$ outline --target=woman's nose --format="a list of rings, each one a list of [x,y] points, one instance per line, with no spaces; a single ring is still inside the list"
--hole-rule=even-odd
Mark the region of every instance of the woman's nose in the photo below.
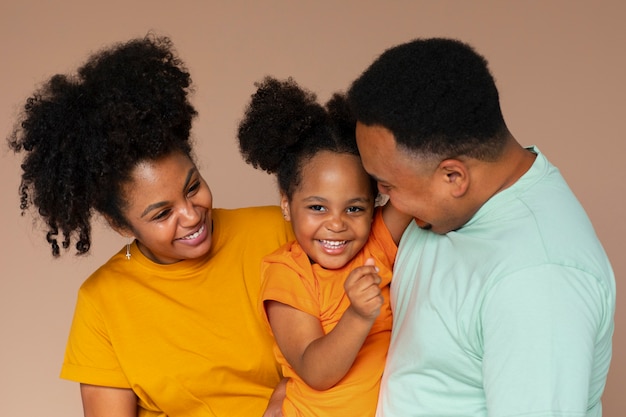
[[[195,206],[191,202],[187,202],[187,204],[182,207],[180,211],[181,219],[181,224],[184,226],[191,226],[195,225],[198,221],[200,217],[199,213],[195,210]]]

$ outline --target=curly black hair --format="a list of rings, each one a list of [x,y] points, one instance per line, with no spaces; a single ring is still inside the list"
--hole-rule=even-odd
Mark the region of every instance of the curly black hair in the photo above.
[[[131,228],[123,213],[127,204],[122,191],[124,183],[130,179],[131,171],[142,161],[158,159],[173,152],[181,152],[191,158],[190,129],[197,112],[187,99],[191,89],[191,77],[176,54],[170,39],[149,34],[145,37],[117,44],[93,54],[74,74],[53,76],[27,100],[20,118],[8,139],[9,146],[15,153],[24,152],[20,190],[22,215],[33,204],[48,227],[47,238],[54,256],[61,254],[57,236],[62,233],[62,246],[67,249],[75,235],[77,255],[87,253],[91,245],[91,218],[94,211],[101,213],[114,227]]]
[[[239,148],[246,162],[269,173],[276,175],[280,191],[290,200],[301,182],[301,174],[304,164],[322,150],[359,156],[355,135],[356,120],[351,113],[345,96],[336,92],[324,107],[318,103],[316,94],[300,87],[291,77],[283,81],[267,76],[263,81],[255,84],[257,91],[253,95],[238,129]],[[372,194],[376,196],[375,183],[372,183]]]
[[[352,84],[347,94],[351,109],[358,121],[368,126],[377,125],[387,128],[394,136],[397,143],[412,151],[446,157],[465,155],[480,159],[490,160],[498,157],[508,133],[500,107],[498,91],[485,59],[470,46],[458,40],[442,38],[430,38],[414,40],[388,49],[375,60]]]

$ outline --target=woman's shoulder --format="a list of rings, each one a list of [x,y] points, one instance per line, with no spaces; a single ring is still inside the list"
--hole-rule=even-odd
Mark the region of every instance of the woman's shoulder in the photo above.
[[[107,293],[113,288],[121,286],[131,280],[134,275],[134,268],[130,268],[130,264],[123,254],[123,250],[115,254],[108,260],[89,275],[80,286],[80,293],[84,296],[88,296],[92,297]]]
[[[156,263],[147,258],[141,251],[136,240],[128,245],[124,245],[105,262],[95,269],[83,283],[82,286],[91,288],[111,285],[120,286],[131,281],[138,279],[143,280],[156,275],[163,277],[175,276],[180,273],[181,264],[177,263],[166,265]]]
[[[248,217],[249,216],[264,216],[277,217],[282,218],[282,213],[279,206],[268,205],[266,206],[255,206],[236,208],[215,208],[212,210],[220,215]]]
[[[218,208],[213,210],[213,218],[216,229],[231,235],[242,231],[248,235],[264,235],[267,237],[272,234],[281,236],[281,240],[287,241],[293,238],[290,223],[284,219],[280,207],[276,206],[257,206],[255,207],[250,207],[231,209]]]
[[[225,225],[237,225],[241,226],[245,225],[252,226],[256,228],[269,226],[274,227],[278,225],[288,224],[284,219],[279,206],[256,206],[254,207],[248,207],[231,209],[221,208],[213,209],[213,219]]]

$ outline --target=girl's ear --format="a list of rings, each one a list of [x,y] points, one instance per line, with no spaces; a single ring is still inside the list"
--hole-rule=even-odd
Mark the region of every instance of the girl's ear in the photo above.
[[[288,221],[291,221],[289,206],[289,201],[286,195],[282,194],[281,197],[280,205],[284,219]]]

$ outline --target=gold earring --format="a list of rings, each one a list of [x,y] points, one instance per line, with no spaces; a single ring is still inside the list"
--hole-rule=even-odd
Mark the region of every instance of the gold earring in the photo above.
[[[126,255],[125,255],[127,260],[130,260],[131,258],[130,246],[132,242],[132,238],[129,238],[129,239],[126,246]]]

